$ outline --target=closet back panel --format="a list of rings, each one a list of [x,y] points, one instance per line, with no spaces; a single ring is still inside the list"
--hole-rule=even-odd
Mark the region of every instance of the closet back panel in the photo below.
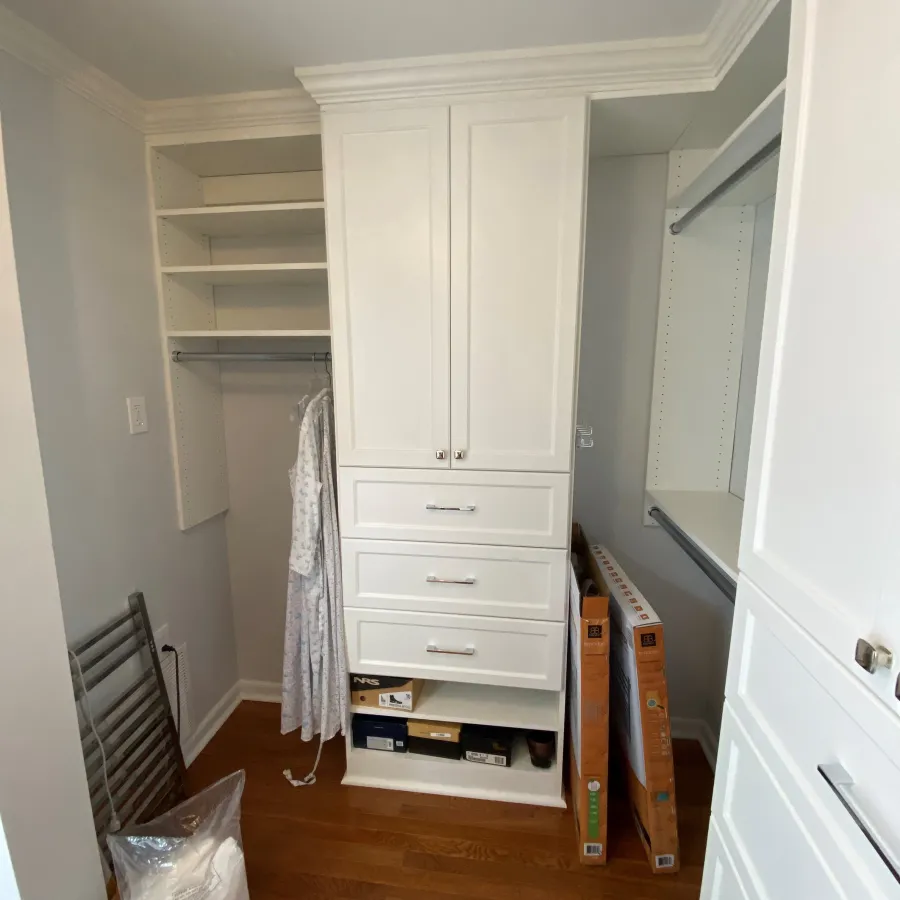
[[[680,235],[669,234],[668,227],[683,211],[669,210],[666,218],[657,331],[647,478],[647,487],[672,490],[729,490],[746,305],[749,282],[754,223],[754,207],[722,207],[709,210]],[[677,162],[680,153],[673,153],[670,160],[669,195],[678,189],[683,169]]]

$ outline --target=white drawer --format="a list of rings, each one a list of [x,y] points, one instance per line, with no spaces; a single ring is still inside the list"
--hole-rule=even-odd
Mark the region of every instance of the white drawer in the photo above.
[[[750,900],[750,896],[739,878],[735,865],[723,843],[716,819],[713,817],[710,822],[704,867],[700,900]]]
[[[900,795],[900,769],[896,763],[900,744],[900,720],[839,663],[828,654],[751,583],[742,578],[739,589],[727,690],[728,704],[774,774],[847,896],[900,897],[899,885],[818,768],[838,763],[853,778],[853,787],[841,789],[847,801],[867,820],[879,843],[896,861],[900,856],[900,809],[894,799]]]
[[[339,502],[342,534],[346,537],[459,543],[478,543],[567,549],[569,540],[569,476],[560,474],[411,470],[343,467],[339,471]]]
[[[344,538],[342,544],[344,602],[345,606],[564,621],[568,568],[566,550],[471,545],[362,540]]]
[[[551,690],[561,690],[565,628],[562,623],[351,608],[344,608],[349,667],[352,672],[403,676]]]

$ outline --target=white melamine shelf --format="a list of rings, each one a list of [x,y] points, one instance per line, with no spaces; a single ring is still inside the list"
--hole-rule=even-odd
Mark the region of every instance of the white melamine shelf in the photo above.
[[[217,286],[226,285],[259,284],[286,284],[303,285],[324,283],[327,279],[327,265],[324,261],[313,263],[285,263],[263,264],[183,266],[166,266],[161,269],[163,274],[185,281]]]
[[[649,500],[665,512],[705,554],[736,581],[738,576],[738,558],[744,502],[735,495],[725,491],[677,491],[652,489],[647,492]]]
[[[522,803],[564,808],[561,772],[557,759],[548,770],[532,766],[525,740],[520,736],[514,741],[512,763],[509,768],[422,755],[353,748],[348,741],[347,768],[343,784]],[[557,745],[557,756],[562,748]]]
[[[562,727],[559,714],[560,692],[441,681],[426,681],[414,712],[358,706],[351,706],[351,712],[406,718],[502,726],[559,732]]]
[[[159,219],[169,221],[186,230],[214,237],[231,237],[276,234],[324,233],[324,202],[320,201],[304,202],[233,205],[223,206],[157,210],[156,214]]]
[[[331,336],[330,330],[325,330],[252,329],[248,330],[190,330],[168,331],[166,337],[174,339],[197,338],[229,339],[252,338],[326,338]]]
[[[725,142],[692,181],[667,203],[670,208],[689,208],[695,205],[730,176],[781,132],[784,110],[785,86],[782,82]],[[735,206],[754,205],[772,196],[775,191],[778,168],[778,154],[745,178],[717,202],[720,206]]]

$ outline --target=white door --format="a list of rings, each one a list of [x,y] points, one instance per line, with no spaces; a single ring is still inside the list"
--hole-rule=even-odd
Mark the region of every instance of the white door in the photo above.
[[[451,331],[451,415],[453,466],[474,469],[565,472],[571,470],[573,408],[580,301],[587,101],[582,97],[459,105],[451,109]]]
[[[448,150],[449,110],[444,106],[425,109],[323,114],[323,134],[331,320],[339,464],[360,466],[441,467],[449,466],[449,165]]]
[[[894,692],[899,665],[869,674],[853,661],[857,639],[891,648],[900,658],[900,428],[900,242],[897,235],[897,212],[900,208],[900,54],[900,5],[894,0],[872,0],[861,6],[851,0],[794,0],[781,167],[739,569],[892,708],[900,711]]]

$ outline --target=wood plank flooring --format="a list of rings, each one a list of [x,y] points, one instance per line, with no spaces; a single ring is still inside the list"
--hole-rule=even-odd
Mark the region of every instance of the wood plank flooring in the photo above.
[[[243,801],[242,828],[252,900],[343,898],[350,900],[450,900],[461,897],[489,900],[694,900],[698,898],[712,787],[712,774],[697,743],[675,741],[675,751],[682,871],[676,876],[651,876],[623,793],[615,788],[623,782],[613,774],[609,830],[609,864],[605,867],[581,867],[576,858],[574,827],[570,811],[401,792],[342,786],[344,740],[335,738],[324,746],[316,785],[293,789],[283,777],[282,769],[292,768],[296,778],[306,774],[315,758],[316,743],[303,744],[297,735],[279,735],[279,705],[244,701],[188,770],[191,793],[238,769],[246,769],[247,779]]]

